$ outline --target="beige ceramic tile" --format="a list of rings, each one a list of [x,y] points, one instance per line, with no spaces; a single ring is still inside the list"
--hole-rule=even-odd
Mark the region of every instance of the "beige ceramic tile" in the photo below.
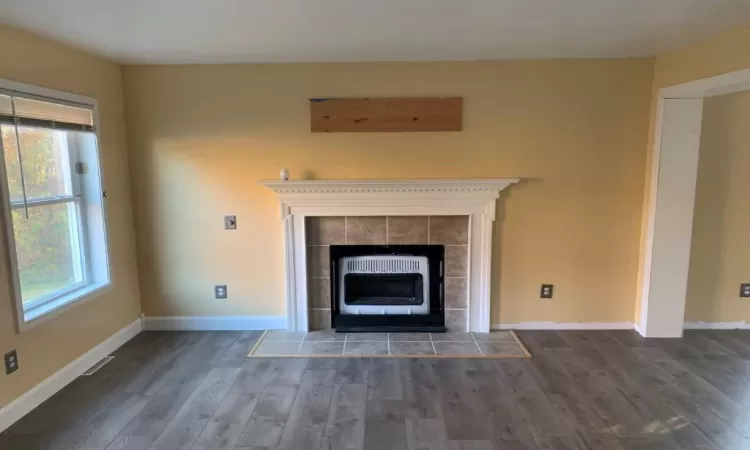
[[[467,308],[467,300],[468,278],[444,278],[445,286],[445,307],[453,309],[463,309]]]
[[[330,287],[330,277],[323,278],[309,277],[309,289],[308,293],[309,297],[309,308],[331,308]]]
[[[431,333],[432,341],[435,342],[469,342],[473,343],[474,339],[471,333],[465,332],[449,332],[443,333]]]
[[[386,342],[388,339],[388,333],[348,333],[346,338],[347,342]]]
[[[330,250],[329,246],[306,246],[307,253],[308,275],[312,277],[329,277],[330,271]]]
[[[494,331],[487,333],[473,333],[474,336],[477,342],[494,342],[513,343],[517,343],[511,332],[507,331]]]
[[[428,243],[428,220],[427,216],[393,216],[388,218],[387,223],[388,231],[387,236],[389,245],[423,245]]]
[[[430,333],[412,333],[404,332],[402,333],[388,333],[389,337],[389,341],[394,342],[413,342],[417,341],[422,342],[431,342]]]
[[[441,245],[468,245],[468,228],[469,220],[468,216],[431,216],[429,227],[429,243]]]
[[[390,355],[434,355],[435,353],[432,342],[389,342],[390,350]]]
[[[445,277],[467,277],[468,271],[468,246],[445,246]]]
[[[516,343],[492,342],[479,342],[478,345],[484,355],[499,355],[520,356],[525,355],[522,348]]]
[[[472,355],[475,356],[481,354],[475,342],[434,342],[434,345],[437,355],[453,355],[462,356],[464,355],[468,356]]]
[[[346,333],[337,333],[331,329],[324,329],[326,330],[311,331],[305,336],[304,341],[307,342],[344,342],[346,338]]]
[[[292,332],[281,330],[269,330],[263,340],[263,342],[274,341],[280,341],[301,342],[306,334],[305,332]]]
[[[307,245],[341,245],[345,244],[345,217],[308,217],[306,220]]]
[[[468,332],[466,310],[445,310],[446,320],[446,326],[449,332]]]
[[[386,220],[385,216],[371,217],[346,217],[346,243],[349,245],[386,245]]]
[[[343,355],[344,342],[303,342],[299,350],[298,355],[302,356],[305,355]]]
[[[388,355],[388,342],[351,342],[347,340],[344,351],[344,355]]]
[[[309,328],[311,331],[326,330],[331,328],[331,310],[309,310],[308,313]]]

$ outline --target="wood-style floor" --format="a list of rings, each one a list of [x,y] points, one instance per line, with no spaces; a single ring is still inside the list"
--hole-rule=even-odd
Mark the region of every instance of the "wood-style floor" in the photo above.
[[[0,435],[0,448],[9,450],[38,448],[130,450],[153,449],[404,449],[455,450],[486,449],[750,449],[750,332],[688,332],[683,340],[643,340],[631,331],[593,332],[518,332],[535,357],[529,360],[432,359],[245,359],[258,332],[150,332],[141,334],[118,351],[115,360],[91,377],[83,376]]]

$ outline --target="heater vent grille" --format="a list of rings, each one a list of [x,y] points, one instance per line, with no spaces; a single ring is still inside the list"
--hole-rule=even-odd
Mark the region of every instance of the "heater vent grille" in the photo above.
[[[409,259],[361,259],[357,259],[347,261],[346,272],[351,273],[419,273],[421,270],[421,265],[419,260]]]

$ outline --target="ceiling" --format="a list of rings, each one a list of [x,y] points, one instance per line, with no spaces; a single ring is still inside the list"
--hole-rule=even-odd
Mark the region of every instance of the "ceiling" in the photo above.
[[[84,49],[120,63],[141,64],[284,62],[395,61],[617,57],[650,56],[750,21],[750,0],[0,0],[0,21]]]

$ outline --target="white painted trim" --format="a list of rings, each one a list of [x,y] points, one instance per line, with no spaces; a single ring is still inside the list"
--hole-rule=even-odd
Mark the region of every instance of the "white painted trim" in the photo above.
[[[235,330],[239,331],[248,330],[282,329],[287,329],[287,318],[283,316],[167,316],[158,316],[156,317],[145,317],[144,322],[145,330],[170,330],[193,331],[216,331]]]
[[[42,403],[58,392],[101,360],[112,353],[141,332],[143,328],[141,319],[139,318],[117,332],[101,343],[61,369],[4,407],[0,411],[0,433],[2,432]]]
[[[308,331],[305,216],[360,216],[465,215],[470,216],[469,271],[469,285],[468,326],[471,331],[486,332],[490,327],[490,303],[492,235],[496,201],[501,190],[521,180],[507,179],[448,180],[302,181],[261,181],[262,184],[275,192],[281,204],[281,216],[284,228],[287,329],[295,331]]]
[[[635,328],[644,337],[679,337],[687,326],[684,322],[685,302],[693,217],[695,190],[694,178],[697,171],[703,98],[750,90],[750,67],[661,89],[658,95],[652,157],[651,194],[647,211],[648,223],[643,238],[642,280],[638,290],[641,294],[640,314],[640,326]]]
[[[646,241],[643,281],[641,288],[641,317],[640,324],[647,337],[680,337],[682,333],[689,272],[689,262],[700,146],[703,100],[699,99],[660,99],[657,120],[657,131],[652,162],[652,180],[648,224],[645,237]]]
[[[565,322],[561,323],[555,322],[520,322],[522,323],[504,324],[496,324],[491,327],[492,330],[630,330],[634,328],[634,324],[630,322]]]
[[[750,322],[742,321],[736,322],[685,322],[684,329],[689,330],[723,330],[746,329],[750,329]]]
[[[663,98],[703,98],[733,93],[750,89],[750,68],[697,80],[661,89],[659,94]]]
[[[647,337],[645,335],[645,333],[638,323],[634,323],[633,328],[637,333],[643,337]]]

